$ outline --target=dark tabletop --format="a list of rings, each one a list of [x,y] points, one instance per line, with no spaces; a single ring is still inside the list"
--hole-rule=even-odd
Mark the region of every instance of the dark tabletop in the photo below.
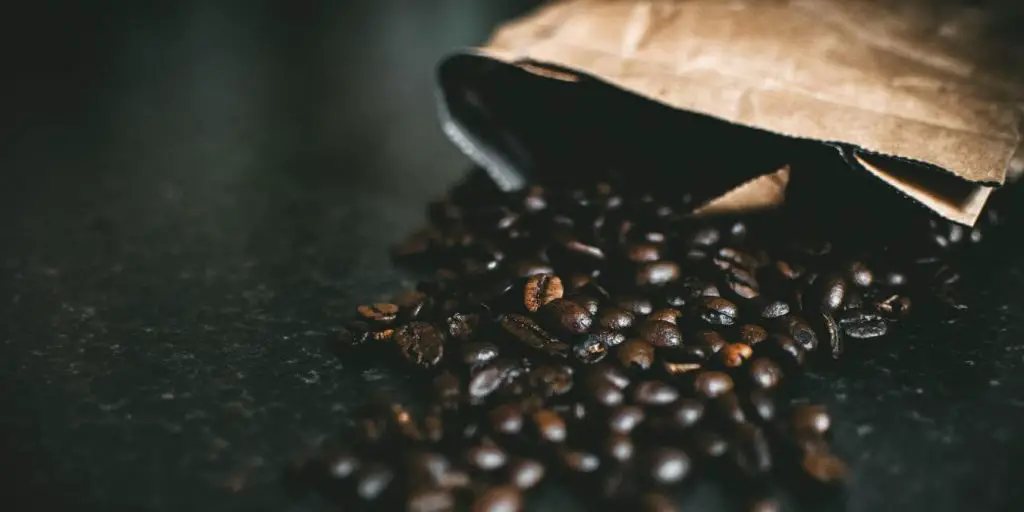
[[[28,2],[1,15],[0,119],[0,510],[268,510],[325,508],[314,499],[289,496],[281,482],[282,471],[334,434],[368,393],[387,388],[401,395],[409,383],[398,371],[341,362],[328,348],[331,330],[363,300],[383,298],[410,279],[392,268],[386,247],[423,222],[424,205],[463,175],[469,163],[446,140],[435,123],[431,72],[445,50],[482,41],[495,23],[522,11],[524,1],[358,2],[291,1],[120,3]],[[846,503],[849,510],[922,510],[1019,509],[1024,417],[1024,268],[1008,244],[966,287],[970,311],[962,320],[912,326],[808,377],[806,392],[833,408],[835,449],[849,461],[854,472]],[[709,506],[722,500],[698,487],[692,504]]]

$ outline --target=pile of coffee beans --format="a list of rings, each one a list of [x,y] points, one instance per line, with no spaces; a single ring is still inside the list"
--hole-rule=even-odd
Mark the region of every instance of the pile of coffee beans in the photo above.
[[[418,286],[385,302],[362,305],[340,333],[343,358],[396,361],[422,381],[423,399],[405,405],[383,398],[372,399],[341,443],[312,460],[304,470],[325,493],[351,509],[433,512],[467,508],[476,512],[522,510],[527,493],[549,480],[573,489],[592,508],[676,511],[669,490],[697,473],[740,483],[751,511],[777,510],[766,483],[784,474],[802,489],[828,490],[842,485],[848,468],[829,448],[830,415],[823,407],[797,399],[792,388],[805,364],[839,357],[871,339],[885,336],[907,315],[922,309],[963,307],[951,299],[950,288],[957,280],[956,253],[982,239],[982,231],[937,220],[902,247],[847,247],[842,239],[800,232],[799,213],[765,213],[741,217],[695,218],[690,198],[681,193],[611,175],[593,184],[551,182],[504,194],[478,172],[429,207],[430,225],[395,248],[396,260],[428,275]],[[982,225],[998,221],[990,212]]]

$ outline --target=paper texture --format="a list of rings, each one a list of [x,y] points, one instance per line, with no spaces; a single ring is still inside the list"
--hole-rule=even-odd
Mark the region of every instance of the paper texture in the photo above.
[[[565,0],[549,4],[529,15],[499,28],[481,53],[510,63],[526,59],[579,71],[667,105],[798,138],[847,143],[863,149],[852,156],[869,172],[947,218],[968,224],[973,223],[992,188],[1003,184],[1024,127],[1024,47],[988,40],[976,12],[912,2],[853,0],[688,0],[673,1]],[[927,174],[916,173],[913,180],[889,175],[890,160],[877,155],[888,155],[931,165],[930,173],[953,173],[964,188],[951,194],[932,194]],[[777,177],[767,176],[758,183],[745,185],[747,197],[768,195],[781,199]],[[568,75],[552,79],[573,80]]]

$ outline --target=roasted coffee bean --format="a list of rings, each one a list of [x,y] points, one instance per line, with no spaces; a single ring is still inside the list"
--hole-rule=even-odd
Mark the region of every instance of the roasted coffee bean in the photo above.
[[[705,227],[694,232],[690,239],[690,244],[695,245],[709,247],[717,245],[721,237],[719,230],[713,227]]]
[[[639,243],[631,245],[626,248],[626,257],[631,261],[637,263],[644,263],[656,261],[661,259],[661,250],[659,244],[649,243]]]
[[[539,313],[546,325],[553,330],[570,334],[581,334],[590,329],[593,321],[588,311],[578,304],[570,300],[562,299],[556,299],[543,306]]]
[[[507,461],[507,454],[499,447],[493,444],[482,444],[469,449],[466,454],[466,461],[473,467],[482,471],[491,471],[504,466]]]
[[[563,419],[555,412],[547,409],[542,409],[532,413],[532,419],[536,428],[542,439],[549,442],[558,443],[563,442],[566,438],[566,425]]]
[[[733,390],[734,385],[732,378],[726,373],[714,371],[704,371],[697,375],[695,382],[695,388],[698,393],[709,398],[715,398]]]
[[[675,262],[669,261],[657,261],[644,264],[637,270],[635,281],[637,285],[644,286],[650,285],[657,286],[662,285],[676,280],[679,278],[681,271],[679,267]]]
[[[397,317],[399,310],[398,305],[387,303],[375,303],[368,305],[360,305],[358,308],[358,313],[363,320],[383,325],[391,324]]]
[[[624,389],[629,385],[630,380],[621,369],[611,365],[606,364],[596,365],[593,371],[589,374],[588,379],[603,380],[610,382],[620,389]]]
[[[566,450],[561,453],[561,461],[565,468],[572,472],[583,473],[590,473],[596,471],[600,465],[600,458],[595,454],[581,450]]]
[[[537,274],[530,277],[527,281],[524,287],[524,304],[526,309],[531,312],[536,312],[543,306],[557,299],[562,299],[564,291],[562,281],[558,276],[547,274]]]
[[[821,323],[826,336],[829,342],[829,346],[831,350],[831,354],[834,359],[838,359],[842,353],[844,347],[843,345],[842,334],[837,323],[832,315],[827,312],[821,312]]]
[[[620,433],[629,433],[641,423],[642,423],[645,417],[645,413],[640,407],[632,405],[625,405],[614,408],[609,415],[608,424],[609,430]]]
[[[592,364],[601,361],[607,355],[608,347],[599,337],[593,336],[589,336],[573,346],[573,355],[580,361],[587,364]]]
[[[728,344],[724,337],[719,333],[715,331],[699,331],[696,336],[697,337],[696,342],[702,347],[704,347],[712,353],[716,353]]]
[[[622,510],[637,510],[641,512],[677,512],[680,510],[673,499],[663,494],[654,492],[649,492],[640,496],[635,505],[629,505]]]
[[[897,295],[891,295],[891,296],[882,301],[877,304],[877,309],[881,312],[894,317],[901,317],[905,316],[910,312],[911,306],[911,300],[909,297]]]
[[[746,414],[735,392],[728,392],[711,401],[710,405],[714,411],[716,416],[727,422],[731,422],[737,424],[742,424],[747,422]]]
[[[632,326],[634,319],[633,313],[624,309],[612,306],[600,309],[597,318],[597,324],[600,328],[616,331],[628,329]]]
[[[815,452],[804,455],[801,465],[806,474],[815,481],[825,484],[837,484],[842,482],[846,479],[847,471],[845,464],[839,459],[833,455],[827,453]]]
[[[752,255],[730,247],[721,247],[717,253],[717,259],[725,263],[718,266],[724,268],[736,266],[749,270],[753,270],[759,266],[757,258]]]
[[[884,282],[887,286],[895,288],[906,286],[908,282],[906,275],[900,272],[893,271],[886,274]]]
[[[451,492],[445,489],[433,488],[422,488],[410,491],[407,499],[406,510],[413,512],[448,512],[454,510],[455,506],[455,499]]]
[[[849,280],[855,285],[862,288],[868,288],[874,283],[874,276],[872,272],[864,262],[855,262],[849,265],[848,274]]]
[[[645,340],[637,338],[631,338],[626,341],[618,348],[617,353],[619,360],[624,367],[629,368],[638,368],[644,370],[648,369],[653,364],[655,357],[655,349],[653,345]]]
[[[699,295],[701,297],[722,297],[719,289],[714,283],[708,283],[701,288]]]
[[[764,357],[753,359],[749,365],[749,373],[751,380],[755,386],[764,389],[770,389],[776,387],[782,379],[782,370],[773,360]]]
[[[413,322],[397,329],[394,335],[395,340],[405,358],[414,364],[428,368],[437,365],[441,361],[444,351],[444,339],[442,333],[432,325],[424,322]]]
[[[523,414],[521,409],[515,404],[504,404],[493,409],[489,412],[492,428],[495,432],[508,435],[513,435],[517,434],[521,431],[523,424]]]
[[[468,393],[472,401],[478,402],[483,400],[494,392],[504,383],[506,368],[498,361],[482,368],[473,374],[468,383]]]
[[[829,430],[831,423],[830,417],[824,407],[819,405],[799,405],[793,409],[793,428],[798,431],[809,431],[819,435],[823,435]]]
[[[672,308],[664,308],[652,312],[647,319],[650,321],[663,321],[674,325],[678,325],[678,322],[682,314],[679,310]]]
[[[645,316],[649,314],[653,311],[652,303],[648,298],[637,296],[626,295],[619,298],[615,305],[621,308],[631,312],[635,315],[640,316]]]
[[[499,350],[496,344],[488,342],[472,342],[461,345],[462,359],[465,364],[473,366],[485,364],[495,359],[499,354]]]
[[[697,431],[694,437],[694,443],[698,451],[702,456],[713,459],[723,456],[729,449],[729,444],[728,440],[718,433],[711,430],[703,429]]]
[[[585,335],[584,340],[589,343],[599,343],[609,348],[615,347],[621,344],[626,340],[626,336],[620,332],[602,329],[595,332],[591,332]]]
[[[761,317],[767,319],[774,319],[790,314],[790,306],[785,302],[776,300],[769,302],[762,307],[760,311]]]
[[[801,266],[792,264],[783,260],[779,260],[775,262],[775,267],[780,275],[789,280],[796,280],[803,276],[804,270]]]
[[[734,325],[738,314],[737,306],[729,300],[719,297],[705,297],[700,300],[700,317],[709,324],[716,325]]]
[[[722,356],[725,366],[732,368],[740,366],[748,359],[752,356],[753,352],[752,348],[748,345],[741,343],[732,343],[725,346],[720,353]]]
[[[691,398],[681,398],[674,404],[672,414],[673,420],[678,427],[685,429],[695,426],[702,418],[704,413],[704,404],[698,400]]]
[[[598,315],[600,303],[599,299],[593,296],[579,293],[575,293],[565,298],[575,303],[581,307],[590,315]]]
[[[760,295],[760,291],[759,284],[753,275],[745,269],[738,267],[733,267],[725,271],[725,277],[726,285],[734,294],[744,299],[754,299]]]
[[[770,336],[770,340],[781,352],[789,355],[798,365],[802,365],[805,359],[806,351],[793,337],[783,334],[775,334]]]
[[[856,310],[843,312],[836,320],[846,336],[857,339],[866,339],[878,337],[885,335],[888,329],[887,323],[881,316],[874,314]]]
[[[504,331],[519,343],[557,357],[567,357],[571,346],[559,340],[543,329],[530,319],[522,315],[510,314],[503,317],[499,322]]]
[[[677,483],[683,480],[688,474],[690,469],[691,463],[687,454],[681,450],[675,448],[665,447],[655,448],[650,457],[650,466],[649,473],[654,483],[662,485],[669,485]]]
[[[679,396],[678,390],[666,383],[658,381],[648,381],[639,383],[633,391],[633,401],[643,405],[665,405],[674,402]]]
[[[597,403],[607,407],[614,407],[622,404],[624,398],[623,393],[620,389],[610,382],[603,380],[594,379],[588,382],[590,385],[588,391],[592,400]]]
[[[771,470],[772,466],[771,451],[764,433],[760,427],[747,423],[737,425],[736,430],[737,441],[734,445],[734,460],[737,466],[744,472],[751,475],[763,474]]]
[[[360,470],[355,476],[356,480],[355,487],[356,495],[360,498],[368,501],[375,500],[386,491],[395,477],[395,473],[390,467],[377,463],[371,463]]]
[[[646,320],[640,326],[638,330],[638,336],[656,347],[673,347],[681,345],[683,340],[680,330],[675,325],[665,321],[657,320]]]
[[[607,456],[619,462],[625,462],[629,460],[633,457],[634,448],[632,439],[628,435],[620,433],[613,432],[606,437],[604,451]]]
[[[739,334],[742,341],[748,345],[753,346],[767,339],[768,335],[767,331],[762,327],[755,324],[744,324],[739,329]]]
[[[466,314],[460,313],[456,313],[449,316],[446,321],[450,338],[464,342],[468,342],[479,324],[480,320],[480,315],[471,313]]]
[[[509,482],[520,489],[527,490],[533,488],[544,478],[545,472],[545,468],[542,463],[534,459],[527,458],[514,460],[508,467],[509,475]]]
[[[555,396],[562,395],[568,392],[572,389],[574,383],[573,376],[573,371],[571,367],[562,365],[545,365],[535,369],[529,373],[529,381],[534,389],[538,389],[546,396]]]
[[[472,503],[470,507],[471,512],[518,512],[522,510],[523,504],[523,499],[522,494],[518,487],[506,485],[492,487],[481,493]]]
[[[776,407],[775,400],[767,389],[757,389],[750,392],[748,400],[755,415],[762,423],[771,423],[775,420],[776,414]]]
[[[325,468],[328,476],[333,479],[338,480],[343,480],[348,478],[354,474],[361,466],[360,460],[350,453],[346,452],[327,453],[322,459],[321,462]]]
[[[805,351],[812,351],[817,347],[818,341],[815,332],[803,318],[795,315],[789,315],[780,319],[780,329],[786,334],[796,341]]]
[[[815,283],[817,291],[813,299],[817,302],[814,305],[824,311],[833,312],[839,309],[843,304],[845,298],[847,287],[845,279],[840,274],[831,274],[819,278]]]

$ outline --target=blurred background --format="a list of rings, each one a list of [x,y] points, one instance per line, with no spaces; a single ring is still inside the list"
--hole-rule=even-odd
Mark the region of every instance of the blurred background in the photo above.
[[[495,24],[523,12],[539,2],[477,0],[74,2],[41,0],[5,7],[0,15],[0,469],[0,510],[305,510],[325,507],[286,495],[281,469],[308,454],[348,419],[351,408],[372,390],[391,389],[400,396],[405,377],[384,369],[352,370],[326,349],[334,322],[361,301],[388,295],[409,280],[391,268],[386,247],[423,222],[423,206],[465,173],[468,163],[439,131],[434,111],[432,67],[446,51],[483,42]],[[807,389],[835,409],[837,450],[857,457],[850,509],[949,510],[981,502],[995,509],[1024,499],[1013,462],[1024,453],[1018,434],[1023,421],[1024,361],[1016,351],[1024,334],[1022,308],[1009,307],[1024,281],[1012,267],[977,293],[994,306],[978,312],[973,323],[944,326],[941,339],[926,330],[824,378],[812,376]]]

